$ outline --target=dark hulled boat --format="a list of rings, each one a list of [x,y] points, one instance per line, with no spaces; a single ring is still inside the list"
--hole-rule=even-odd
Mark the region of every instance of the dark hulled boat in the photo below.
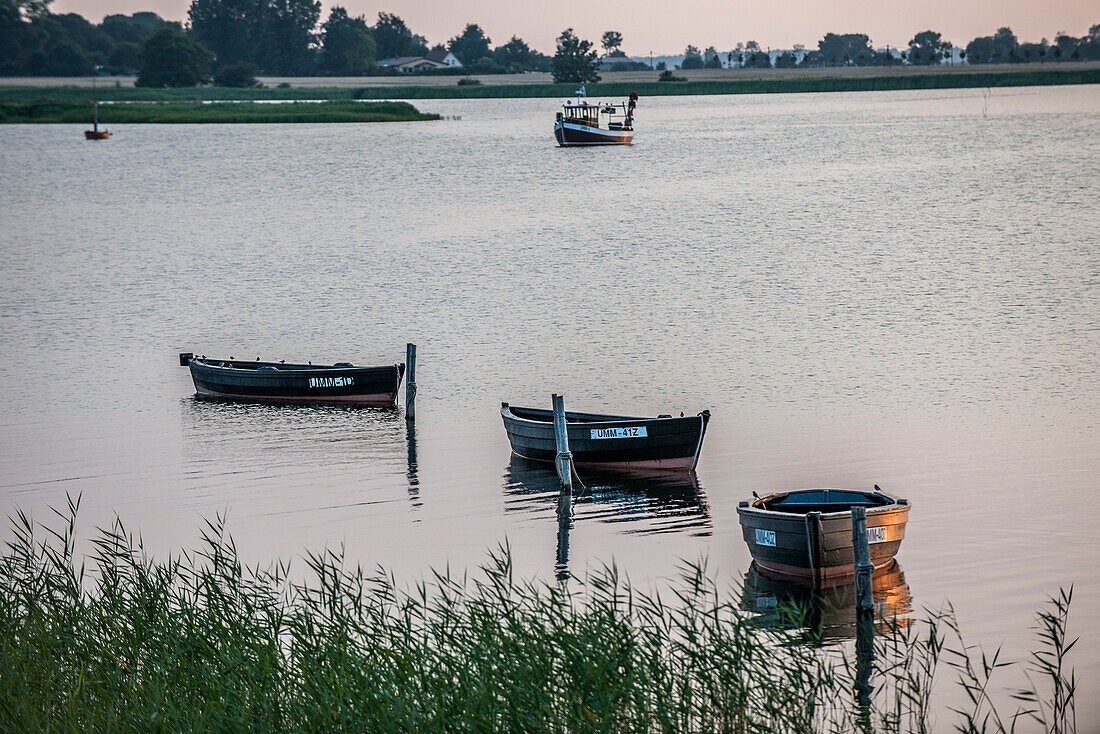
[[[773,493],[750,502],[741,502],[738,511],[744,538],[756,563],[764,570],[790,577],[798,577],[821,581],[854,575],[852,541],[852,507],[866,507],[866,521],[871,563],[879,569],[893,560],[903,539],[910,506],[907,500],[894,498],[880,491],[874,491],[831,489],[808,489]]]
[[[575,465],[614,469],[647,469],[693,471],[696,467],[710,414],[709,409],[694,416],[677,418],[667,415],[651,418],[565,412],[569,446]],[[554,462],[556,454],[556,443],[552,410],[513,407],[502,402],[501,414],[513,452],[519,456],[538,461]]]
[[[331,365],[293,364],[257,361],[253,362],[199,358],[190,353],[180,353],[180,364],[190,368],[197,394],[204,397],[263,402],[359,404],[364,405],[396,405],[399,387],[405,368],[404,363],[379,367],[356,367],[349,363],[338,363]]]
[[[578,92],[578,100],[564,103],[562,112],[557,113],[554,130],[556,140],[560,146],[622,145],[631,145],[633,138],[633,101],[629,107],[626,103],[591,103],[586,100],[583,87]]]

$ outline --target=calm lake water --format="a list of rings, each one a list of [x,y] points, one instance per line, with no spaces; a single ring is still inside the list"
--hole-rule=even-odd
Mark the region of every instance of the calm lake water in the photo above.
[[[6,126],[0,160],[0,513],[22,509],[44,521],[69,493],[81,493],[84,534],[120,515],[156,554],[195,545],[203,519],[221,513],[249,561],[302,557],[304,550],[343,545],[352,559],[415,579],[432,566],[472,567],[507,540],[521,574],[551,579],[560,561],[575,573],[612,559],[637,582],[675,577],[681,559],[708,558],[711,570],[732,582],[768,587],[752,576],[735,508],[754,491],[812,486],[883,487],[914,506],[890,591],[901,611],[952,602],[971,640],[1021,658],[1032,645],[1033,612],[1061,586],[1073,584],[1081,724],[1100,727],[1100,533],[1100,175],[1100,86],[982,90],[642,99],[632,148],[559,149],[552,143],[553,100],[421,101],[418,107],[461,119],[390,125],[119,126],[109,143],[86,143],[78,126]],[[552,470],[512,460],[498,412],[500,402],[548,407],[554,391],[573,409],[644,414],[713,410],[696,482],[589,477],[561,559]],[[417,423],[411,431],[398,411],[199,403],[177,353],[383,364],[403,361],[406,340],[419,344]],[[761,609],[780,592],[763,588]]]

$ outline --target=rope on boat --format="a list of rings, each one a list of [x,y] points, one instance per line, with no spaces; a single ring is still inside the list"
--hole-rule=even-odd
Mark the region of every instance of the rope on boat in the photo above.
[[[572,461],[572,457],[570,453],[570,465],[573,476],[581,487],[583,491],[579,496],[583,496],[583,494],[587,493],[588,489],[581,479]]]

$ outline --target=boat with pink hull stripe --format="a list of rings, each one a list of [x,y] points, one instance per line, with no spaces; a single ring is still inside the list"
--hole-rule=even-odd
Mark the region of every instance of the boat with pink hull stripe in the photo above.
[[[666,470],[690,472],[696,468],[710,413],[707,409],[696,415],[676,417],[664,415],[653,418],[571,412],[564,413],[569,447],[576,465],[602,469],[627,470]],[[536,461],[553,462],[557,452],[552,410],[521,408],[502,403],[501,414],[513,454]]]
[[[180,353],[180,365],[189,367],[197,394],[201,397],[254,402],[393,406],[397,404],[398,392],[405,368],[403,363],[379,367],[358,367],[346,362],[331,365],[295,364],[280,362],[243,361],[197,357],[190,353]]]

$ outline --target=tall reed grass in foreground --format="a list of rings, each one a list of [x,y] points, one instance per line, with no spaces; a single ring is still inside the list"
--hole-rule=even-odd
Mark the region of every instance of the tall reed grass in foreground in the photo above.
[[[277,731],[770,732],[929,732],[934,678],[942,662],[954,672],[970,703],[957,711],[959,732],[1010,731],[1026,722],[1052,732],[1074,732],[1075,677],[1067,665],[1066,623],[1071,594],[1063,591],[1039,616],[1042,648],[1032,660],[1035,678],[1010,717],[997,711],[990,680],[1006,663],[966,647],[949,608],[910,625],[889,625],[875,637],[870,699],[857,704],[860,669],[847,646],[819,647],[780,626],[763,627],[739,609],[737,593],[722,594],[700,564],[686,566],[680,580],[650,594],[634,588],[611,566],[565,584],[516,580],[507,548],[498,549],[472,576],[438,572],[406,588],[382,571],[367,573],[332,550],[310,555],[304,581],[293,581],[286,563],[265,569],[244,567],[220,519],[207,525],[199,549],[165,560],[151,559],[120,523],[99,532],[86,563],[73,554],[77,502],[71,502],[55,528],[37,525],[20,513],[12,520],[12,537],[0,560],[0,729],[11,731]]]

